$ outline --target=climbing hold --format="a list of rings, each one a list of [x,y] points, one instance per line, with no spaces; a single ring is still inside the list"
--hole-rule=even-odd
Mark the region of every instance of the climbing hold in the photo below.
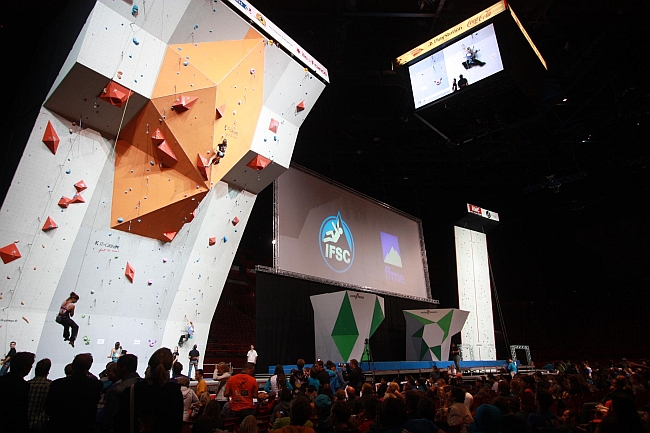
[[[49,120],[42,140],[43,142],[53,154],[56,154],[60,140],[53,126]]]
[[[165,138],[160,129],[161,128],[156,128],[153,133],[151,137],[153,142],[157,145],[161,144],[165,139]]]
[[[165,263],[167,262],[167,258],[163,258],[162,260],[164,264]]]
[[[256,72],[254,68],[251,68],[250,70],[250,74],[255,74],[255,72]]]
[[[233,227],[234,226],[236,226],[240,220],[239,221],[238,217],[234,217],[231,222],[232,222]]]
[[[24,316],[22,316],[22,318],[25,322],[29,324],[30,323],[28,319]]]
[[[271,119],[268,129],[274,133],[277,134],[279,125],[279,122],[276,120],[272,118]]]
[[[73,185],[76,187],[77,192],[80,192],[88,188],[87,187],[87,186],[83,180],[81,180]]]
[[[227,104],[222,104],[216,108],[216,119],[218,119],[224,116],[226,105]]]
[[[95,292],[96,291],[92,290],[91,289],[90,294],[94,294]]]
[[[42,228],[42,231],[46,231],[58,228],[58,226],[54,220],[49,216],[48,216],[45,223]]]
[[[58,205],[62,208],[67,208],[71,202],[73,200],[69,198],[64,196],[59,200]]]
[[[180,95],[172,104],[172,109],[178,112],[183,112],[189,110],[194,104],[198,99],[198,97],[191,97]]]
[[[124,222],[124,219],[120,217],[120,218],[117,219],[117,222],[120,223]]]
[[[120,108],[124,106],[129,98],[133,95],[133,91],[132,91],[121,85],[111,80],[104,89],[100,93],[97,97],[100,99],[105,101],[114,106],[120,107]]]
[[[195,24],[194,27],[194,29],[197,29],[199,26],[199,24]]]
[[[127,261],[125,273],[125,276],[129,279],[131,283],[133,283],[135,274],[135,270],[131,264]]]
[[[263,156],[259,155],[258,155],[250,161],[247,165],[247,166],[256,170],[259,171],[263,170],[271,161]]]
[[[184,67],[185,66],[188,66],[190,64],[188,63],[190,62],[187,61],[183,62]]]
[[[226,236],[223,237],[223,241],[225,244],[228,240]]]
[[[132,40],[133,42],[136,46],[139,45],[139,42],[135,36]]]
[[[170,243],[173,240],[177,233],[178,232],[167,232],[163,233],[163,235]]]
[[[70,203],[85,203],[85,201],[81,195],[79,194],[75,194],[71,200]]]
[[[202,154],[197,154],[197,167],[202,176],[206,179],[209,179],[209,172],[208,170],[210,166],[211,165],[209,160],[201,155]]]
[[[132,10],[131,12],[133,17],[137,18],[138,13],[139,11],[139,9],[137,5],[133,5]]]
[[[210,237],[209,240],[209,246],[212,246],[216,244],[216,237]]]
[[[305,101],[303,100],[297,104],[296,107],[296,112],[300,112],[304,110],[305,110]]]
[[[153,283],[153,279],[149,279],[147,282],[147,283],[150,287]]]
[[[156,153],[160,160],[163,167],[171,167],[175,165],[178,161],[176,156],[171,147],[165,139],[156,147]]]

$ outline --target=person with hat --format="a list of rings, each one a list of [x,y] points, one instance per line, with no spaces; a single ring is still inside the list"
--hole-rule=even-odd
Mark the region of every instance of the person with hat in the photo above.
[[[332,431],[332,423],[330,417],[331,411],[331,407],[332,403],[330,398],[323,394],[319,394],[316,398],[314,402],[317,417],[316,430],[315,428],[316,433],[324,433]]]

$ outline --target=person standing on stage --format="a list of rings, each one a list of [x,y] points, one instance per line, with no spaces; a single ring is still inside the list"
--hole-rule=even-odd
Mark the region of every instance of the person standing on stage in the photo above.
[[[198,369],[200,354],[198,350],[197,349],[197,345],[195,344],[188,354],[189,361],[188,372],[188,378],[192,378],[192,369],[194,368],[195,372]]]
[[[451,357],[455,365],[457,373],[458,372],[460,372],[460,358],[461,360],[460,354],[460,350],[458,347],[456,343],[452,343],[451,348]]]
[[[120,344],[120,342],[116,342],[114,348],[112,348],[109,356],[108,357],[113,361],[111,362],[117,363],[119,359],[122,354],[122,348]]]
[[[16,343],[17,342],[13,341],[10,344],[10,349],[2,360],[2,366],[0,369],[0,376],[4,376],[7,372],[9,370],[11,357],[15,355],[16,353]]]
[[[511,378],[515,376],[518,372],[518,369],[516,364],[510,357],[508,360],[508,364],[506,369],[509,374],[510,374]]]
[[[250,349],[247,353],[247,362],[252,364],[255,365],[258,357],[258,353],[256,351],[254,347],[255,346],[251,344]]]

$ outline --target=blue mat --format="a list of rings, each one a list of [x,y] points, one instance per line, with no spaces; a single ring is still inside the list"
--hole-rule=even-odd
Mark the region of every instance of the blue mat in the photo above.
[[[369,363],[364,361],[360,363],[360,367],[365,371],[375,370],[376,371],[391,371],[414,370],[431,370],[435,364],[440,369],[446,369],[453,364],[453,361],[394,361]],[[493,368],[506,367],[507,363],[505,360],[485,360],[481,361],[460,361],[461,368]],[[283,365],[285,374],[289,374],[292,369],[296,369],[297,365]],[[269,374],[274,374],[275,367],[269,367]],[[309,363],[306,367],[312,367]],[[519,361],[516,362],[519,366]]]

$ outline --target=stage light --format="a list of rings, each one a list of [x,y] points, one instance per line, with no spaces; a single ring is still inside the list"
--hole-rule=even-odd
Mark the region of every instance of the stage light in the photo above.
[[[561,101],[566,102],[568,101],[568,98],[562,98],[564,99]]]

